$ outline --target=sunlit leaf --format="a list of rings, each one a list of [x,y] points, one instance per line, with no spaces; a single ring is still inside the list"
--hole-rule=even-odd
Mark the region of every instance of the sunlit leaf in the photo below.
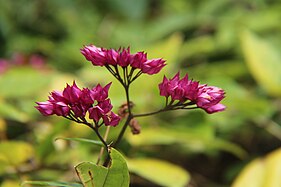
[[[281,185],[281,149],[279,149],[269,154],[264,158],[260,158],[256,159],[247,165],[238,176],[235,180],[232,185],[232,187],[246,187],[244,186],[251,187],[280,187]]]
[[[0,139],[4,139],[6,137],[6,133],[7,125],[4,119],[0,118]]]
[[[248,67],[253,76],[256,80],[270,95],[277,96],[281,96],[281,57],[279,51],[276,49],[265,40],[258,37],[249,31],[244,31],[241,35],[242,49],[244,53]]]
[[[277,187],[281,186],[281,177],[280,179],[281,173],[281,149],[279,149],[275,151],[266,156],[265,159],[264,163],[265,165],[264,167],[265,171],[264,176],[264,180],[263,187]]]
[[[194,131],[189,131],[188,129],[179,131],[180,130],[167,129],[161,128],[156,128],[143,129],[140,135],[134,136],[128,134],[126,137],[132,145],[136,146],[140,146],[165,145],[170,145],[177,144],[188,150],[191,150],[197,152],[203,152],[209,150],[221,150],[229,152],[235,155],[240,158],[244,158],[248,155],[242,148],[235,144],[222,139],[210,136],[206,136]]]
[[[16,68],[9,71],[2,76],[0,78],[0,85],[1,89],[0,96],[11,98],[28,97],[32,96],[39,91],[45,87],[49,83],[50,79],[45,75],[40,72],[30,68]]]
[[[18,187],[19,186],[19,182],[11,180],[5,180],[5,181],[1,183],[1,187]]]
[[[89,143],[94,144],[99,146],[103,146],[102,142],[100,141],[93,140],[89,139],[81,138],[56,138],[56,140],[67,140],[80,142],[85,143]]]
[[[110,153],[112,161],[112,165],[108,168],[101,166],[95,164],[90,162],[84,162],[75,167],[76,170],[80,179],[84,186],[85,187],[125,187],[129,186],[129,177],[128,168],[126,162],[124,158],[117,150],[113,149],[111,149],[111,153]]]
[[[33,147],[29,144],[25,142],[17,141],[3,141],[1,142],[0,143],[0,159],[8,164],[13,166],[17,166],[25,162],[34,157],[34,151]]]
[[[128,165],[130,172],[132,172],[148,180],[161,186],[178,187],[182,187],[187,185],[190,179],[190,176],[188,172],[182,168],[178,166],[162,160],[145,158],[139,158],[137,159],[128,159]]]
[[[22,183],[21,186],[33,185],[36,186],[34,185],[39,186],[37,185],[42,186],[49,186],[64,187],[82,187],[82,185],[77,183],[69,183],[65,182],[49,181],[26,181]]]
[[[264,170],[264,165],[261,159],[257,159],[253,161],[240,173],[240,174],[232,186],[233,187],[262,187],[263,176],[265,171]]]

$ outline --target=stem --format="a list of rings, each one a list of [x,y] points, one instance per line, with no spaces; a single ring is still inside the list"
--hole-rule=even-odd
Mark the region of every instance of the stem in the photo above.
[[[130,82],[131,83],[132,82],[139,77],[142,73],[141,69],[138,73],[137,71],[137,73],[132,79]]]
[[[126,97],[128,109],[128,116],[125,123],[122,128],[115,143],[114,142],[113,147],[116,147],[120,142],[123,137],[127,127],[128,127],[130,121],[133,117],[131,110],[129,95],[129,84],[128,86],[124,86],[126,94]]]
[[[133,73],[135,69],[135,68],[132,67],[128,76],[128,81],[131,82],[131,79],[133,75]]]
[[[103,146],[100,150],[99,156],[98,157],[96,165],[97,164],[98,165],[104,152],[104,148]],[[107,141],[108,135],[110,130],[110,126],[107,126],[106,129],[106,131],[103,138],[105,140],[103,141]]]
[[[143,117],[152,115],[167,111],[168,111],[168,110],[164,108],[165,109],[160,109],[160,110],[148,113],[140,114],[136,114],[132,116],[134,117]]]
[[[112,147],[117,147],[117,146],[120,142],[123,137],[126,130],[129,124],[129,123],[133,117],[133,115],[129,115],[126,120],[126,121],[121,130],[116,141],[113,145]]]
[[[100,140],[103,144],[106,149],[107,153],[108,151],[108,145],[107,144],[101,135],[98,130],[98,128],[94,127],[92,124],[87,122],[86,125],[90,127],[90,128],[94,130]]]
[[[125,84],[122,84],[125,89],[127,103],[128,109],[128,116],[125,123],[122,128],[117,138],[116,143],[115,141],[111,147],[115,147],[116,148],[121,141],[128,126],[130,122],[133,117],[132,113],[131,112],[130,100],[129,95],[129,83],[128,86],[125,82]],[[110,162],[110,156],[108,153],[108,155],[103,165],[103,166],[108,167],[108,166]],[[126,77],[127,75],[124,69],[122,70],[124,70],[124,74],[126,74]],[[124,83],[126,79],[124,75],[124,81]]]
[[[133,118],[138,117],[143,117],[152,115],[157,114],[163,112],[165,112],[175,110],[185,109],[186,110],[193,109],[197,109],[198,107],[196,106],[187,108],[185,107],[168,106],[167,106],[166,107],[157,111],[146,113],[142,114],[138,114],[132,115]],[[175,107],[177,108],[174,108]]]

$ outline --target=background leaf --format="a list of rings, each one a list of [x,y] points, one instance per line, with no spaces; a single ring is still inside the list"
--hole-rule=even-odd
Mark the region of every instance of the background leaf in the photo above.
[[[161,186],[178,187],[183,187],[187,185],[190,179],[190,177],[189,173],[182,168],[178,166],[168,162],[162,160],[146,158],[138,158],[134,159],[128,159],[128,165],[130,172],[132,172],[148,180]]]
[[[256,80],[270,95],[277,96],[281,96],[281,57],[279,52],[269,43],[265,40],[258,37],[250,31],[245,30],[245,31],[241,33],[241,39],[242,49],[244,53],[248,67],[253,76]]]
[[[56,138],[56,140],[67,140],[80,142],[85,143],[89,143],[94,144],[99,146],[103,146],[102,142],[100,141],[93,140],[89,139],[81,138]]]
[[[246,187],[244,186],[251,187],[279,187],[281,183],[281,149],[279,149],[269,154],[264,158],[260,158],[256,159],[247,165],[235,180],[233,184],[232,183],[232,187]]]
[[[1,161],[8,164],[9,165],[14,166],[18,166],[21,164],[22,164],[35,156],[33,146],[25,142],[19,141],[4,141],[0,142],[0,163]]]

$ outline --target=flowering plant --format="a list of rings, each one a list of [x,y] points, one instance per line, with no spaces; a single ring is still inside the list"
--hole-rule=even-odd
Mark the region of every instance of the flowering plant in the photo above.
[[[101,178],[97,175],[91,176],[92,171],[102,173],[106,167],[109,172],[118,165],[114,160],[124,160],[122,156],[115,150],[121,141],[128,126],[132,128],[132,133],[136,134],[140,134],[140,126],[135,118],[153,115],[158,113],[181,109],[190,110],[201,108],[209,114],[225,110],[225,106],[219,102],[226,96],[224,90],[216,87],[200,83],[191,79],[186,74],[182,79],[179,72],[174,77],[170,79],[164,76],[163,80],[159,85],[160,96],[165,97],[165,103],[164,107],[156,111],[142,114],[136,114],[132,112],[133,103],[130,99],[130,85],[139,77],[143,74],[153,75],[159,73],[166,65],[164,60],[160,58],[156,59],[148,59],[147,54],[143,52],[131,53],[129,48],[117,49],[119,50],[100,48],[93,45],[83,46],[81,52],[85,58],[95,66],[101,66],[106,68],[120,83],[125,91],[126,99],[126,103],[119,107],[118,115],[112,111],[113,107],[111,101],[108,97],[108,92],[112,83],[107,84],[104,87],[99,84],[92,88],[79,88],[75,82],[71,85],[67,85],[63,91],[55,91],[51,92],[48,100],[44,102],[38,102],[36,107],[40,113],[46,116],[54,115],[61,116],[67,119],[90,127],[95,133],[99,139],[102,146],[98,160],[96,165],[90,167],[87,172],[83,170],[83,166],[76,168],[78,174],[84,186],[88,186],[87,182],[82,176],[90,172],[90,181],[97,185],[100,181],[107,182],[111,179],[105,178]],[[125,119],[117,138],[113,143],[108,143],[107,138],[110,127],[120,125],[121,119]],[[106,155],[102,168],[99,162],[104,153],[106,149]],[[107,125],[107,130],[105,136],[101,135],[100,129]],[[128,176],[125,183],[120,186],[128,186]],[[115,182],[114,186],[119,186]]]

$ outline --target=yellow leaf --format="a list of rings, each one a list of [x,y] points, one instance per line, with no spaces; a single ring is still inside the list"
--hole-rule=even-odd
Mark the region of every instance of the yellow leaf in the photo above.
[[[264,159],[260,158],[253,161],[245,167],[235,180],[233,184],[232,183],[232,187],[280,187],[281,185],[281,149],[277,149],[277,150],[267,155]]]
[[[262,183],[264,174],[264,164],[262,160],[260,159],[256,159],[246,166],[245,170],[244,168],[243,170],[237,178],[232,186],[233,187],[262,187]]]
[[[0,155],[1,161],[5,161],[8,164],[12,166],[17,166],[25,162],[33,157],[34,157],[34,151],[33,147],[29,144],[25,142],[17,141],[4,141],[0,143]]]
[[[190,179],[190,176],[188,172],[182,168],[178,166],[168,162],[160,160],[155,159],[143,158],[140,158],[136,159],[127,159],[128,163],[129,170],[134,173],[161,186],[178,187],[183,187],[187,185]]]
[[[267,93],[273,96],[281,96],[281,57],[279,52],[271,45],[266,41],[258,37],[249,31],[244,31],[241,35],[241,41],[243,53],[244,53],[246,62],[251,73],[260,86],[264,88]]]

